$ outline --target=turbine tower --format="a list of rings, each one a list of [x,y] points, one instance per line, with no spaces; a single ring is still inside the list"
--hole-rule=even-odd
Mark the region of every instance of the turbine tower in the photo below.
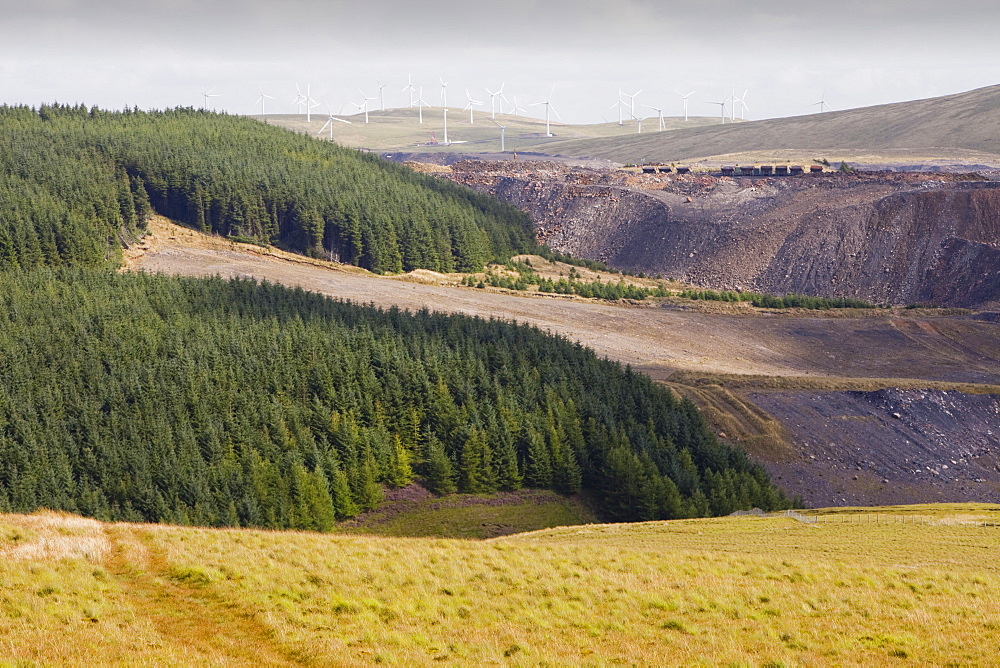
[[[629,99],[630,116],[634,119],[638,120],[635,114],[635,100],[636,96],[642,92],[641,88],[639,91],[630,95],[628,94],[622,94]]]
[[[618,101],[609,108],[613,109],[617,107],[618,111],[619,118],[618,123],[620,126],[623,125],[623,121],[622,110],[625,106],[622,100],[623,93],[620,88],[618,91]]]
[[[368,102],[377,98],[373,97],[370,97],[365,94],[363,90],[359,89],[363,99],[362,103],[355,105],[358,107],[359,111],[363,111],[365,115],[365,123],[368,124],[369,122],[369,118],[368,111],[369,113]]]
[[[262,87],[259,87],[260,96],[257,101],[261,104],[261,115],[264,116],[265,114],[265,99],[276,99],[272,96],[268,95],[264,93]]]
[[[507,101],[506,97],[503,94],[503,90],[506,82],[503,82],[500,88],[496,92],[492,91],[488,88],[485,89],[490,96],[491,100],[491,120],[495,118],[497,97],[501,98],[502,101]],[[502,105],[501,107],[501,114],[502,112]]]
[[[377,81],[378,89],[378,98],[380,106],[380,111],[385,111],[384,103],[383,90],[386,86],[386,84],[383,84],[379,81]]]
[[[447,132],[447,117],[448,109],[445,105],[443,108],[444,128],[444,132],[443,136],[445,145],[449,144]]]
[[[317,134],[319,136],[329,127],[329,140],[333,142],[333,122],[335,121],[347,124],[351,124],[351,121],[334,117],[332,109],[327,103],[329,114],[327,121]]]
[[[505,131],[508,126],[506,125],[502,125],[495,121],[496,120],[491,119],[491,121],[501,129],[501,135],[500,139],[501,147],[501,153],[505,152]]]
[[[665,128],[665,123],[663,119],[663,109],[659,108],[649,105],[643,105],[658,112],[658,121],[659,119],[658,131],[662,132]]]
[[[447,108],[447,90],[448,82],[445,82],[442,78],[438,77],[442,87],[441,94],[442,106]]]
[[[300,109],[304,104],[307,123],[311,121],[311,109],[321,105],[311,97],[311,84],[307,84],[307,90],[304,96],[300,90],[296,102],[300,104]]]
[[[416,90],[412,84],[412,79],[411,75],[408,75],[408,81],[407,86],[403,88],[401,92],[409,92],[409,103],[408,108],[412,108],[414,105],[414,93]]]
[[[808,106],[820,106],[820,113],[823,113],[828,106],[825,102],[825,89],[822,93],[820,101],[819,101]]]
[[[429,104],[423,100],[422,95],[422,87],[420,87],[418,97],[418,107],[419,123],[421,124],[423,123],[422,116],[422,110],[425,105],[430,108]]]
[[[750,110],[749,109],[745,102],[745,99],[748,93],[748,89],[745,89],[742,97],[734,98],[734,106],[737,102],[740,106],[740,119],[745,121],[745,112]]]
[[[728,103],[728,100],[725,100],[721,102],[706,102],[709,104],[715,104],[720,105],[720,118],[723,125],[725,121],[725,108]]]
[[[298,106],[299,114],[303,113],[303,106],[305,98],[300,89],[298,83],[295,84],[297,94],[295,98],[293,99],[292,104]]]
[[[207,90],[201,89],[201,93],[204,97],[204,104],[203,109],[208,110],[209,108],[209,99],[212,97],[216,97],[220,95],[212,92],[216,89],[213,87]]]
[[[466,92],[468,103],[463,110],[468,110],[470,114],[470,125],[474,124],[473,111],[473,106],[481,106],[484,104],[480,101],[474,100],[471,96],[467,88]]]
[[[545,105],[546,137],[551,137],[553,136],[550,131],[549,111],[551,110],[560,120],[562,120],[557,111],[551,104],[551,97],[554,91],[554,84],[548,97],[545,101],[529,104],[529,106]]]
[[[516,112],[520,111],[526,113],[525,109],[520,107],[517,103],[516,96],[513,96],[513,107],[509,113],[516,117],[519,114]]]
[[[696,92],[696,90],[686,94],[681,93],[675,90],[675,93],[682,97],[683,101],[684,119],[686,123],[688,120],[688,98]]]

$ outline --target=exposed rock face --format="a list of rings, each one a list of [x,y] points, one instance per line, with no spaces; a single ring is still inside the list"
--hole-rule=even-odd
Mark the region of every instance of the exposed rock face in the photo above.
[[[779,294],[789,292],[858,298],[879,303],[902,304],[922,302],[948,306],[971,306],[1000,301],[1000,184],[941,174],[828,174],[794,177],[719,177],[703,175],[647,175],[537,162],[466,162],[453,165],[452,179],[516,204],[534,217],[539,238],[558,251],[607,262],[616,267],[676,278],[714,289],[747,289]]]
[[[777,392],[750,395],[754,403],[781,421],[799,452],[795,458],[765,464],[780,485],[815,506],[870,504],[881,505],[952,501],[995,502],[1000,494],[1000,395],[974,395],[936,390],[907,390],[889,389],[872,392]]]

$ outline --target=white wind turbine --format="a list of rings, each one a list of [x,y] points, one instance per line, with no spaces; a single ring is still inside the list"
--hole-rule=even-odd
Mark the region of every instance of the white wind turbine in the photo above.
[[[303,106],[305,110],[307,122],[311,122],[311,109],[321,105],[311,97],[311,85],[307,85],[307,90],[304,95],[299,88],[298,84],[296,84],[297,95],[293,102],[295,104],[299,106],[299,112],[302,113]]]
[[[383,84],[379,81],[377,81],[378,89],[378,98],[381,111],[385,111],[384,103],[383,90],[386,86],[386,84]]]
[[[517,103],[516,96],[513,96],[513,106],[510,112],[511,115],[518,116],[518,111],[526,113],[525,109],[520,107]]]
[[[332,112],[332,108],[327,103],[329,114],[327,121],[317,134],[318,137],[320,135],[329,127],[329,140],[333,142],[333,122],[335,121],[347,124],[351,124],[351,121],[335,117]]]
[[[737,102],[740,106],[740,119],[745,121],[745,112],[750,110],[749,109],[745,102],[745,99],[748,93],[748,89],[746,89],[741,97],[734,97],[734,107]]]
[[[638,120],[635,114],[635,97],[642,92],[641,88],[639,91],[630,95],[623,93],[623,96],[629,98],[629,104],[630,116],[634,119]]]
[[[441,93],[442,106],[447,108],[447,90],[448,82],[443,81],[443,78],[439,77],[439,80],[442,88]]]
[[[368,111],[369,113],[368,102],[377,98],[373,97],[370,97],[365,94],[363,90],[359,89],[363,99],[361,104],[356,104],[359,110],[364,112],[365,116],[365,123],[368,124],[369,120]]]
[[[825,89],[822,93],[820,101],[814,103],[808,106],[820,106],[820,113],[823,113],[828,106],[825,102]]]
[[[467,88],[466,92],[468,103],[463,110],[468,110],[470,114],[470,125],[474,124],[473,111],[473,106],[482,106],[483,102],[475,100],[472,98]]]
[[[272,96],[268,95],[264,93],[262,87],[259,87],[260,96],[257,101],[261,104],[261,115],[264,116],[265,114],[265,99],[276,99]]]
[[[422,116],[422,110],[425,105],[430,108],[429,104],[423,100],[422,95],[422,86],[419,91],[417,103],[418,103],[418,107],[419,123],[421,124],[423,123]]]
[[[685,122],[688,121],[688,98],[696,92],[696,90],[686,94],[681,93],[675,90],[675,93],[682,97],[683,101],[684,118]]]
[[[491,100],[491,119],[495,119],[497,98],[499,97],[503,101],[507,101],[506,97],[503,94],[503,90],[506,82],[503,82],[500,88],[496,92],[492,91],[488,88],[485,89],[490,96]],[[502,105],[501,107],[501,114],[502,112]]]
[[[619,118],[618,123],[620,126],[623,125],[623,121],[622,110],[625,106],[622,100],[623,93],[620,88],[618,91],[618,101],[609,108],[613,109],[617,107],[618,111]]]
[[[409,92],[409,103],[408,107],[411,108],[414,106],[414,94],[416,90],[412,84],[412,80],[411,75],[408,75],[408,81],[407,86],[403,88],[401,92]]]
[[[724,125],[725,119],[725,108],[728,103],[728,100],[725,100],[721,102],[707,102],[707,104],[713,104],[720,105],[720,115],[721,121]]]
[[[506,125],[502,125],[491,118],[491,121],[501,129],[501,135],[500,139],[501,145],[501,153],[505,152],[505,131],[508,126]]]
[[[302,93],[300,89],[298,84],[296,82],[296,97],[293,99],[292,104],[298,106],[299,112],[300,114],[303,113],[303,105],[305,102],[306,97]]]
[[[658,119],[659,123],[658,127],[658,131],[662,132],[665,128],[665,123],[663,119],[663,109],[655,107],[651,105],[643,105],[658,112]]]
[[[220,96],[212,92],[216,89],[213,87],[209,89],[201,89],[201,93],[204,97],[204,104],[203,109],[208,110],[210,102],[209,101],[210,98]]]
[[[554,91],[554,84],[548,97],[545,101],[529,104],[529,106],[545,105],[546,135],[548,137],[552,137],[550,130],[549,112],[550,110],[561,120],[562,120],[557,111],[551,104],[551,97]]]

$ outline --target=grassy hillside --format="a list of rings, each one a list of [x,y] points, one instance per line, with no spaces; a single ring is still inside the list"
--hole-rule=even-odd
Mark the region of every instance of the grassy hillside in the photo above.
[[[37,109],[0,107],[0,134],[11,139],[0,144],[0,267],[66,263],[85,264],[116,263],[120,238],[130,238],[152,210],[199,229],[236,238],[276,244],[297,252],[335,259],[385,273],[421,268],[442,271],[479,269],[488,261],[536,248],[530,219],[511,206],[465,188],[384,161],[380,158],[264,125],[249,119],[183,109],[160,112],[114,112],[55,105]]]
[[[668,665],[702,663],[714,665],[890,665],[900,661],[926,665],[987,665],[996,661],[1000,623],[1000,568],[988,556],[1000,549],[1000,511],[995,504],[836,510],[817,524],[786,518],[745,517],[556,529],[481,542],[420,538],[402,539],[101,523],[65,515],[0,516],[0,653],[6,661],[51,664],[155,663],[166,664],[476,665],[490,663],[526,665]]]
[[[495,152],[500,150],[500,130],[490,119],[489,112],[477,110],[471,125],[468,111],[457,108],[448,109],[448,140],[455,143],[449,146],[416,146],[430,142],[432,131],[438,142],[444,142],[443,109],[437,107],[423,110],[423,124],[419,122],[418,109],[392,109],[369,112],[369,123],[364,123],[364,114],[337,116],[352,122],[348,124],[334,122],[333,141],[343,146],[381,151],[463,152]],[[497,113],[495,121],[506,126],[505,147],[507,151],[547,152],[545,146],[553,141],[607,137],[627,137],[635,134],[639,128],[633,119],[620,126],[617,121],[599,124],[573,125],[556,122],[554,115],[550,124],[551,139],[545,136],[545,119]],[[309,135],[329,138],[329,128],[320,134],[327,119],[327,114],[313,114],[308,123],[304,114],[270,114],[255,117],[273,125]],[[667,129],[719,124],[718,118],[692,117],[688,122],[673,117],[663,119]],[[656,118],[644,120],[642,127],[643,133],[655,131],[658,124]]]
[[[569,493],[592,489],[608,518],[649,519],[729,513],[735,508],[787,506],[787,500],[742,452],[722,444],[707,430],[694,406],[630,370],[597,357],[592,351],[527,326],[464,317],[361,307],[298,290],[241,280],[189,279],[77,271],[0,274],[0,344],[7,353],[0,390],[0,510],[64,509],[102,518],[189,524],[330,530],[334,522],[378,506],[384,487],[405,487],[419,474],[434,493],[485,493],[530,487]]]
[[[974,151],[1000,155],[1000,137],[995,129],[1000,126],[1000,86],[992,86],[964,93],[922,100],[786,118],[678,130],[667,134],[646,134],[604,139],[588,139],[554,142],[544,147],[547,153],[608,159],[620,162],[676,162],[700,157],[777,149],[805,149],[817,151],[842,151],[850,149],[866,152],[885,150],[912,149],[935,155],[948,155],[950,151]]]

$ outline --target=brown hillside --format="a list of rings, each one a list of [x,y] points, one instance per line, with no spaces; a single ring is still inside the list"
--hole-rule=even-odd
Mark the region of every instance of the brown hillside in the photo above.
[[[654,162],[673,162],[708,156],[775,149],[804,149],[822,151],[853,149],[865,151],[884,149],[933,149],[933,153],[946,155],[950,150],[975,151],[1000,155],[1000,84],[958,94],[921,100],[802,116],[677,130],[667,133],[649,133],[624,137],[553,142],[545,147],[547,153],[606,159],[627,163],[643,160]]]

